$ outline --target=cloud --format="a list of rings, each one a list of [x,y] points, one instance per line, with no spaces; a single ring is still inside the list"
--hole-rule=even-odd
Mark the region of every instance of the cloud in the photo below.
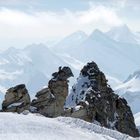
[[[90,31],[91,31],[96,28],[100,28],[103,30],[110,27],[122,24],[121,20],[113,9],[105,7],[106,6],[98,6],[90,5],[89,9],[82,11],[76,11],[76,12],[65,9],[66,10],[60,12],[44,11],[37,12],[35,11],[30,11],[29,13],[18,10],[16,10],[5,8],[1,8],[0,11],[0,30],[1,32],[0,37],[3,38],[11,38],[24,39],[28,39],[33,41],[37,39],[40,41],[44,40],[48,38],[58,37],[62,37],[77,30]]]

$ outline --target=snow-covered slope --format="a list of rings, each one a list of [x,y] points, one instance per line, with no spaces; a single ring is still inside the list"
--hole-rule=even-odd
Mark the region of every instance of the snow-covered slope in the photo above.
[[[116,88],[115,90],[117,94],[118,92],[118,94],[123,97],[127,100],[129,105],[130,105],[132,110],[134,114],[138,112],[140,112],[140,106],[139,108],[140,102],[140,71],[138,71],[134,72],[132,75],[131,74],[128,78],[124,83],[117,87]]]
[[[114,27],[107,32],[106,34],[111,38],[117,41],[127,43],[138,44],[139,43],[139,39],[140,39],[138,35],[134,33],[129,29],[127,25],[122,25],[120,26]]]
[[[89,123],[78,119],[61,117],[53,119],[52,118],[48,118],[41,116],[37,116],[32,114],[26,115],[21,115],[10,113],[0,113],[0,125],[1,123],[0,132],[0,139],[3,140],[40,140],[38,139],[45,140],[73,140],[71,139],[80,140],[97,140],[95,139],[104,140],[138,140],[133,138],[132,138],[127,135],[122,134],[116,131],[111,130],[92,124]]]

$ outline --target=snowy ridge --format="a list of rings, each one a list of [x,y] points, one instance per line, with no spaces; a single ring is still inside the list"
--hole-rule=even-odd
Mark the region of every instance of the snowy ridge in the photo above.
[[[25,115],[13,113],[0,113],[0,121],[1,125],[0,132],[0,139],[5,140],[40,140],[38,139],[45,140],[60,140],[58,139],[65,140],[73,140],[71,139],[80,140],[94,140],[92,139],[98,140],[96,139],[103,140],[138,140],[137,138],[133,138],[115,131],[104,128],[78,119],[61,117],[55,118],[47,118],[39,115],[39,116],[32,114]]]

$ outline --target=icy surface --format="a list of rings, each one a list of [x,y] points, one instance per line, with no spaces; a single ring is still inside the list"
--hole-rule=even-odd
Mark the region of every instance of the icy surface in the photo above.
[[[92,139],[98,140],[96,139],[103,140],[137,140],[132,138],[127,135],[122,134],[116,131],[114,131],[92,124],[86,122],[78,119],[69,118],[65,118],[61,117],[53,119],[51,118],[46,118],[42,116],[40,116],[29,114],[27,115],[7,113],[0,113],[0,125],[1,123],[0,132],[0,139],[3,140],[73,140],[71,139],[80,140],[94,140]]]

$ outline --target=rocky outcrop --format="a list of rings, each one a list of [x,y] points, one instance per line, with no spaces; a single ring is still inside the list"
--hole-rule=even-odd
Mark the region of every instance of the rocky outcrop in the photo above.
[[[111,88],[107,83],[107,81],[103,72],[101,72],[96,64],[97,63],[92,62],[85,65],[81,71],[81,72],[76,84],[72,87],[72,89],[71,93],[67,99],[67,107],[71,109],[66,109],[65,114],[65,116],[69,116],[73,117],[80,118],[87,121],[92,122],[111,129],[117,130],[123,133],[129,134],[130,136],[137,137],[139,136],[139,132],[136,128],[133,115],[131,110],[127,103],[127,102],[124,98],[120,98],[118,95],[117,96]],[[72,108],[69,107],[71,106]]]
[[[45,88],[37,93],[36,96],[37,99],[35,99],[33,100],[31,105],[33,106],[36,111],[37,112],[48,117],[55,117],[63,115],[64,111],[63,107],[67,96],[68,94],[68,78],[72,76],[73,76],[71,69],[68,67],[63,67],[62,69],[60,66],[58,72],[56,72],[52,74],[53,78],[49,81],[48,86],[48,88]]]
[[[7,112],[16,112],[20,113],[24,111],[25,110],[29,110],[30,106],[30,97],[26,88],[24,84],[20,84],[22,85],[18,85],[14,87],[8,89],[5,96],[5,99],[2,104],[2,111]]]

